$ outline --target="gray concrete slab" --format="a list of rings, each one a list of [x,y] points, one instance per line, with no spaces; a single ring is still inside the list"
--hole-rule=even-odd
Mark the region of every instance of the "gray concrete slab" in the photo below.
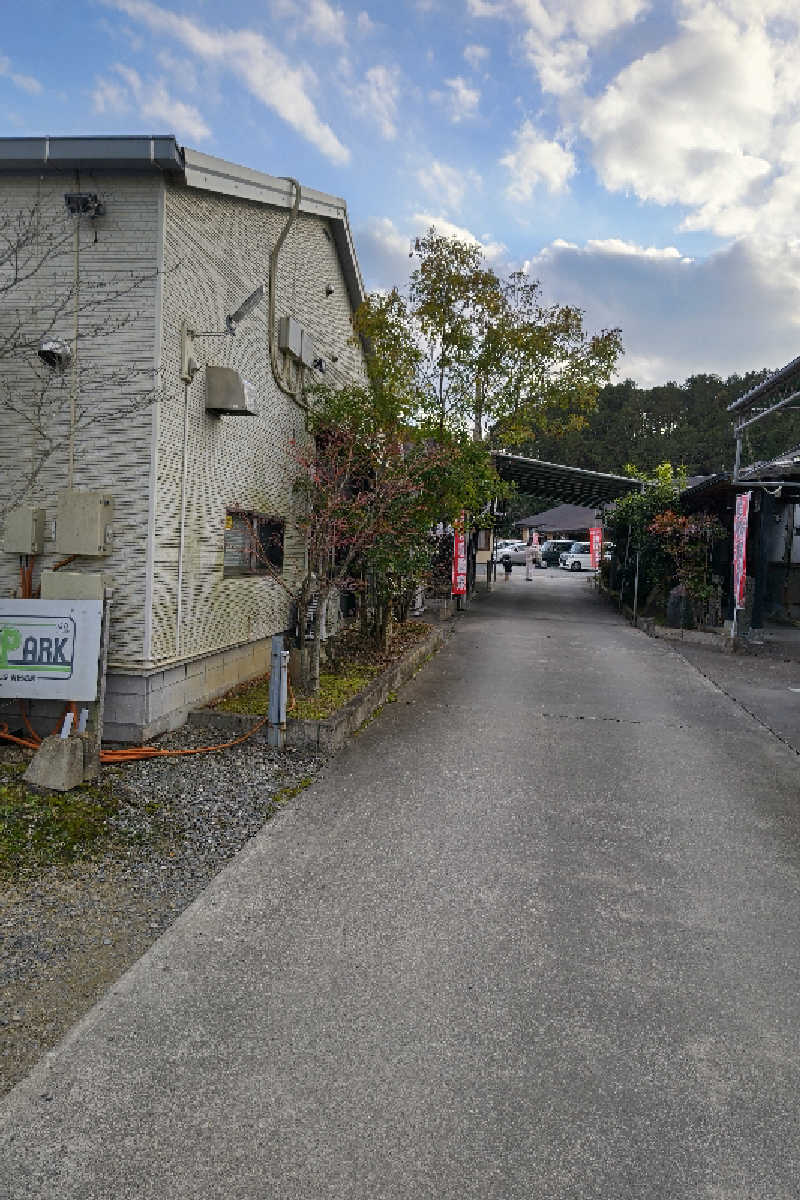
[[[796,1112],[800,1090],[800,838],[796,755],[673,651],[629,628],[593,596],[585,579],[550,570],[526,585],[521,572],[470,607],[447,646],[293,806],[265,828],[149,952],[6,1100],[0,1111],[0,1195],[66,1200],[208,1198],[497,1200],[696,1197],[776,1200],[797,1196],[800,1153]]]
[[[736,701],[756,719],[800,753],[800,663],[797,659],[765,656],[721,655],[701,647],[682,645],[675,645],[676,652],[687,661],[693,664],[702,675]]]

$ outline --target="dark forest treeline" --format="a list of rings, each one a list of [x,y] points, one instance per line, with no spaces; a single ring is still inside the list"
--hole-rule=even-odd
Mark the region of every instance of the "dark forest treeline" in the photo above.
[[[707,475],[733,468],[734,452],[731,417],[726,406],[771,374],[766,370],[723,378],[704,374],[692,376],[682,384],[671,382],[651,388],[638,388],[631,379],[601,389],[596,410],[588,416],[585,428],[559,436],[543,433],[518,452],[540,459],[619,474],[629,462],[648,472],[664,460],[686,468],[688,475]],[[742,460],[744,464],[773,457],[800,442],[800,411],[784,411],[746,431]]]

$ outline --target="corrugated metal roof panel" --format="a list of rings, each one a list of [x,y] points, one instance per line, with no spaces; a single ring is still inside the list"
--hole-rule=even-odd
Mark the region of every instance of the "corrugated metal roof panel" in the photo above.
[[[515,523],[518,527],[548,529],[561,531],[588,528],[595,524],[596,508],[568,503],[562,504],[531,516]]]
[[[575,504],[595,508],[629,493],[641,490],[646,485],[640,480],[612,475],[559,464],[493,452],[495,466],[501,478],[516,483],[521,490],[530,494],[556,497]]]
[[[759,384],[752,388],[742,396],[727,407],[727,411],[738,411],[749,407],[757,401],[768,398],[770,394],[793,376],[797,376],[797,382],[800,387],[800,355]]]

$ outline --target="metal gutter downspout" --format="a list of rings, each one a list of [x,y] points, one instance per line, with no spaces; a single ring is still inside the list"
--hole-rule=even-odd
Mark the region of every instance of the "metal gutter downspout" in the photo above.
[[[189,383],[184,382],[184,411],[183,434],[181,492],[178,561],[177,592],[176,603],[176,657],[180,658],[182,646],[182,616],[183,561],[184,557],[185,539],[186,498],[188,461],[188,401]]]
[[[295,194],[294,202],[288,219],[278,238],[269,258],[268,319],[268,349],[273,376],[280,390],[291,397],[305,411],[305,406],[300,398],[302,386],[302,366],[298,367],[298,382],[294,388],[290,387],[283,377],[278,357],[278,350],[275,337],[275,319],[278,257],[283,244],[298,214],[302,194],[300,182],[292,177],[282,177],[293,186]]]
[[[69,410],[68,465],[68,489],[72,491],[74,482],[75,434],[77,407],[79,348],[79,315],[80,293],[80,242],[81,216],[78,212],[74,218],[74,275],[73,350]]]

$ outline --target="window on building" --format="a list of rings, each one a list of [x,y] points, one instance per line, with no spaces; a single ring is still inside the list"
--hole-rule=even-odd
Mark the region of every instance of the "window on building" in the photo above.
[[[224,541],[224,568],[223,573],[225,577],[269,574],[283,569],[285,523],[282,519],[261,514],[237,509],[228,509],[226,513]]]
[[[477,542],[476,549],[480,551],[488,551],[490,547],[491,530],[487,529],[479,529],[477,532]]]

